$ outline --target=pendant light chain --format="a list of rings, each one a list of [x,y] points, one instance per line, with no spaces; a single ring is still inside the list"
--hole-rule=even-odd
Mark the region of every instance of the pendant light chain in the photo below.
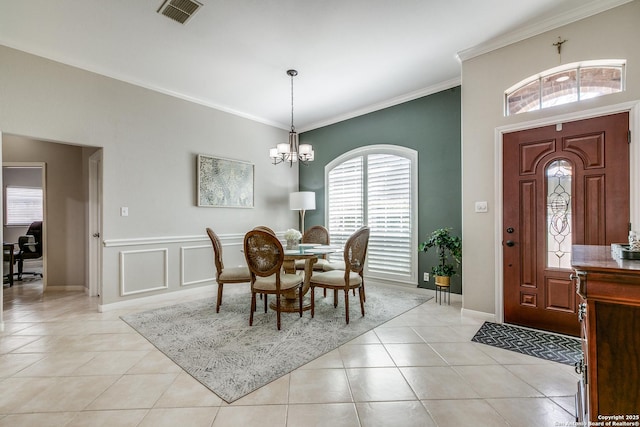
[[[291,81],[291,132],[295,131],[294,122],[294,95],[293,82],[293,78],[296,73],[290,73]]]

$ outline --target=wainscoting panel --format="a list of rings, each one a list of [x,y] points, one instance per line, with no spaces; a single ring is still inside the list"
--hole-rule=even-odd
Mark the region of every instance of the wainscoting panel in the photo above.
[[[124,296],[166,289],[169,287],[168,248],[155,248],[157,249],[136,250],[120,251],[120,295]]]
[[[213,256],[213,250],[212,245],[201,245],[197,246],[182,246],[180,252],[180,286],[186,286],[215,281],[215,266]]]
[[[107,306],[138,298],[155,297],[162,294],[215,285],[215,269],[212,246],[207,234],[197,235],[142,237],[136,237],[117,239],[105,239],[103,254],[104,263],[103,274],[103,291],[101,297],[101,309],[108,310]],[[246,264],[242,250],[244,233],[221,234],[219,236],[222,244],[224,265],[231,268]]]

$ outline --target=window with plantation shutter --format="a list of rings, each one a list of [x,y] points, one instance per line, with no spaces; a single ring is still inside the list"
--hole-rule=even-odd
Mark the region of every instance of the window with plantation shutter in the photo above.
[[[5,204],[6,208],[5,217],[5,225],[28,225],[35,221],[42,221],[43,217],[43,193],[42,188],[22,187],[7,186],[5,190]]]
[[[417,171],[417,154],[414,150],[395,146],[372,146],[355,150],[342,156],[327,166],[327,221],[332,244],[343,245],[351,234],[363,225],[369,226],[371,230],[367,255],[366,276],[413,284],[417,283],[417,248],[414,236],[417,202],[417,187],[416,183]],[[332,260],[341,259],[342,255],[333,256]]]
[[[358,156],[339,165],[329,172],[327,189],[328,193],[328,226],[331,238],[331,243],[340,246],[344,245],[349,236],[364,224],[363,181],[363,157]]]

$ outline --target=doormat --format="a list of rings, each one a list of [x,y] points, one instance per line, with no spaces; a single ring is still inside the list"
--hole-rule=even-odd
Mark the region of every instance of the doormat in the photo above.
[[[580,339],[511,325],[485,322],[472,339],[472,341],[552,361],[569,365],[573,365],[582,358],[582,351]]]

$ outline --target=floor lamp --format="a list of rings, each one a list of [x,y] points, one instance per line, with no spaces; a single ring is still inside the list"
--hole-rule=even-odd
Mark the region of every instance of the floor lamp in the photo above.
[[[310,191],[304,191],[302,192],[298,192],[290,193],[289,201],[291,210],[298,210],[300,213],[301,223],[302,227],[301,231],[304,235],[305,227],[304,221],[305,217],[305,210],[315,210],[315,193]]]

